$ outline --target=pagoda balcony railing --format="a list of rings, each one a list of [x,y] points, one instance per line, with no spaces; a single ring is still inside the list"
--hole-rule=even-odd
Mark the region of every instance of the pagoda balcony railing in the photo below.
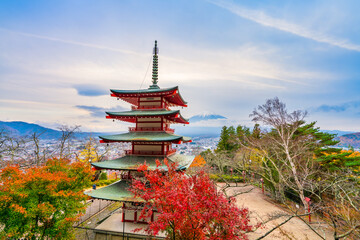
[[[169,133],[174,133],[174,129],[170,128],[164,128],[164,129],[157,127],[143,127],[139,128],[133,127],[129,127],[129,131],[131,132],[138,131],[165,131]]]
[[[171,128],[165,128],[165,131],[169,133],[174,133],[175,130]]]
[[[130,173],[131,172],[126,172],[128,173],[122,173],[121,176],[122,181],[123,180],[132,179],[132,177]]]
[[[139,151],[125,150],[125,154],[128,155],[164,155],[162,151]]]
[[[171,150],[167,151],[167,155],[166,153],[167,156],[172,155],[176,153],[176,149],[169,149]]]
[[[169,110],[171,109],[167,106],[131,106],[131,109],[134,110],[157,110],[164,109]]]
[[[176,149],[171,149],[166,152],[165,153],[165,154],[161,151],[139,151],[125,150],[125,154],[128,155],[151,155],[156,156],[161,155],[171,155],[175,153],[176,153]]]

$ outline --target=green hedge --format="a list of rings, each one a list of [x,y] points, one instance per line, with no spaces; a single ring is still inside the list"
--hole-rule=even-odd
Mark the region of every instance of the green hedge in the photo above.
[[[99,180],[91,183],[91,184],[87,187],[92,188],[93,184],[96,184],[97,187],[104,186],[108,185],[120,180],[121,179],[108,179],[110,180],[104,179],[106,180]]]
[[[234,175],[222,175],[214,174],[210,174],[210,179],[211,179],[217,182],[223,182],[225,179],[225,181],[234,182],[242,182],[243,180],[244,179],[240,176]]]
[[[107,180],[107,173],[106,172],[102,172],[99,177],[99,180]]]

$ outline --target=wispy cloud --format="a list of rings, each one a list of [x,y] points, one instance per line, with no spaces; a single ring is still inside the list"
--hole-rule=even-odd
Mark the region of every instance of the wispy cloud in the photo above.
[[[65,40],[63,39],[40,35],[29,33],[15,31],[0,27],[0,31],[4,31],[10,33],[24,36],[34,38],[63,43],[73,45],[77,45],[77,46],[93,48],[103,50],[114,52],[117,52],[127,54],[138,55],[143,56],[143,54],[133,51],[126,50],[122,49],[109,47],[100,45],[87,43],[69,40]]]
[[[110,92],[106,89],[105,89],[101,86],[89,84],[77,84],[79,85],[74,85],[74,87],[77,91],[79,95],[84,96],[99,96],[106,95]]]
[[[355,51],[360,51],[360,45],[349,42],[348,40],[332,37],[320,32],[312,30],[296,24],[288,22],[282,19],[274,18],[265,14],[264,12],[260,11],[252,10],[244,8],[232,2],[221,0],[207,0],[211,3],[218,6],[223,8],[241,17],[255,22],[262,25],[273,28],[296,35],[302,37],[313,40],[318,42],[325,43],[342,48]]]
[[[315,109],[316,112],[343,112],[347,110],[352,108],[356,108],[360,107],[360,101],[351,101],[353,102],[348,102],[337,105],[327,105],[325,104],[320,106]]]
[[[101,118],[105,118],[105,111],[123,111],[126,109],[120,106],[109,108],[104,108],[95,106],[79,105],[74,106],[79,109],[85,110],[90,113],[90,114],[92,117]]]

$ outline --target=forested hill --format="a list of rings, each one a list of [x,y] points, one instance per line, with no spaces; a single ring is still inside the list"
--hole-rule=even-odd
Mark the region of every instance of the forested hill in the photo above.
[[[340,140],[339,146],[346,147],[351,146],[355,148],[360,148],[360,132],[356,133],[346,134],[337,138]]]
[[[0,121],[0,131],[4,130],[10,134],[16,136],[28,136],[35,132],[42,133],[40,137],[42,139],[57,139],[61,137],[62,131],[44,127],[37,124],[30,123],[19,121],[14,121],[10,122]],[[188,126],[185,128],[178,128],[178,134],[189,135],[193,137],[198,136],[206,136],[217,137],[220,135],[221,129],[220,127],[191,127],[191,129],[185,129],[190,127]],[[337,139],[340,140],[339,146],[344,147],[352,146],[355,148],[360,148],[360,132],[356,133],[352,133],[339,136]],[[88,132],[79,132],[74,135],[79,138],[82,138],[91,136],[96,137],[99,135],[109,134],[110,133]],[[186,130],[192,130],[187,132]]]
[[[61,137],[63,131],[48,128],[41,126],[37,124],[30,123],[19,121],[14,121],[10,122],[0,121],[0,131],[4,131],[9,134],[13,136],[17,136],[22,137],[29,136],[35,132],[41,134],[39,139],[57,139]],[[96,137],[99,135],[101,135],[105,133],[91,132],[76,132],[74,137],[83,138],[91,136]]]

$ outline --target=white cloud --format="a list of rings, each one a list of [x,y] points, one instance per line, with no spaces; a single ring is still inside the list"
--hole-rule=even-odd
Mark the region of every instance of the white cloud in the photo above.
[[[109,51],[135,55],[143,55],[137,52],[121,49],[104,46],[100,45],[87,43],[69,40],[65,40],[63,39],[46,36],[29,33],[14,31],[8,29],[2,28],[0,28],[1,31],[5,31],[9,33],[35,38],[40,39],[57,42],[62,43],[79,46],[84,47],[97,49]]]
[[[111,131],[115,126],[104,119],[94,123],[92,117],[84,117],[85,113],[73,107],[75,105],[92,105],[107,108],[119,105],[129,109],[129,104],[117,100],[108,95],[93,97],[79,96],[73,86],[77,85],[91,84],[101,86],[105,89],[112,88],[137,89],[140,85],[151,57],[151,50],[146,54],[140,51],[136,54],[119,51],[110,51],[105,47],[95,47],[91,44],[68,41],[30,34],[21,34],[15,35],[9,32],[1,37],[12,44],[10,48],[4,47],[0,55],[2,64],[10,71],[1,73],[1,99],[20,100],[24,102],[12,102],[11,108],[3,108],[4,112],[13,120],[22,120],[33,122],[41,117],[43,121],[54,122],[59,121],[79,124],[90,129],[101,131],[106,130]],[[235,115],[247,115],[249,106],[254,106],[244,102],[257,97],[269,97],[261,95],[266,92],[273,95],[285,90],[292,92],[307,88],[308,84],[316,85],[313,80],[330,79],[329,74],[321,72],[313,72],[302,69],[298,66],[289,67],[291,63],[284,63],[276,47],[261,48],[248,43],[232,49],[222,48],[211,49],[195,47],[180,42],[176,44],[175,53],[164,52],[160,55],[159,64],[159,86],[164,87],[179,85],[191,107],[189,111],[195,112],[201,109],[207,108],[220,114],[227,109],[231,109],[235,106],[242,109],[231,113]],[[150,83],[152,73],[150,69],[142,87],[146,88]],[[224,123],[208,123],[212,126],[224,125]],[[28,108],[23,110],[26,106],[36,106],[35,109]],[[119,124],[116,129],[125,129]],[[201,91],[206,84],[206,91]]]
[[[360,52],[360,45],[352,43],[347,40],[333,37],[321,32],[312,30],[296,24],[288,22],[285,20],[272,17],[267,15],[261,11],[252,10],[244,8],[232,2],[221,0],[208,0],[209,2],[225,9],[241,17],[252,21],[260,24],[264,26],[270,27],[286,32],[302,37],[313,40],[318,42],[325,43],[342,48],[346,49]]]

